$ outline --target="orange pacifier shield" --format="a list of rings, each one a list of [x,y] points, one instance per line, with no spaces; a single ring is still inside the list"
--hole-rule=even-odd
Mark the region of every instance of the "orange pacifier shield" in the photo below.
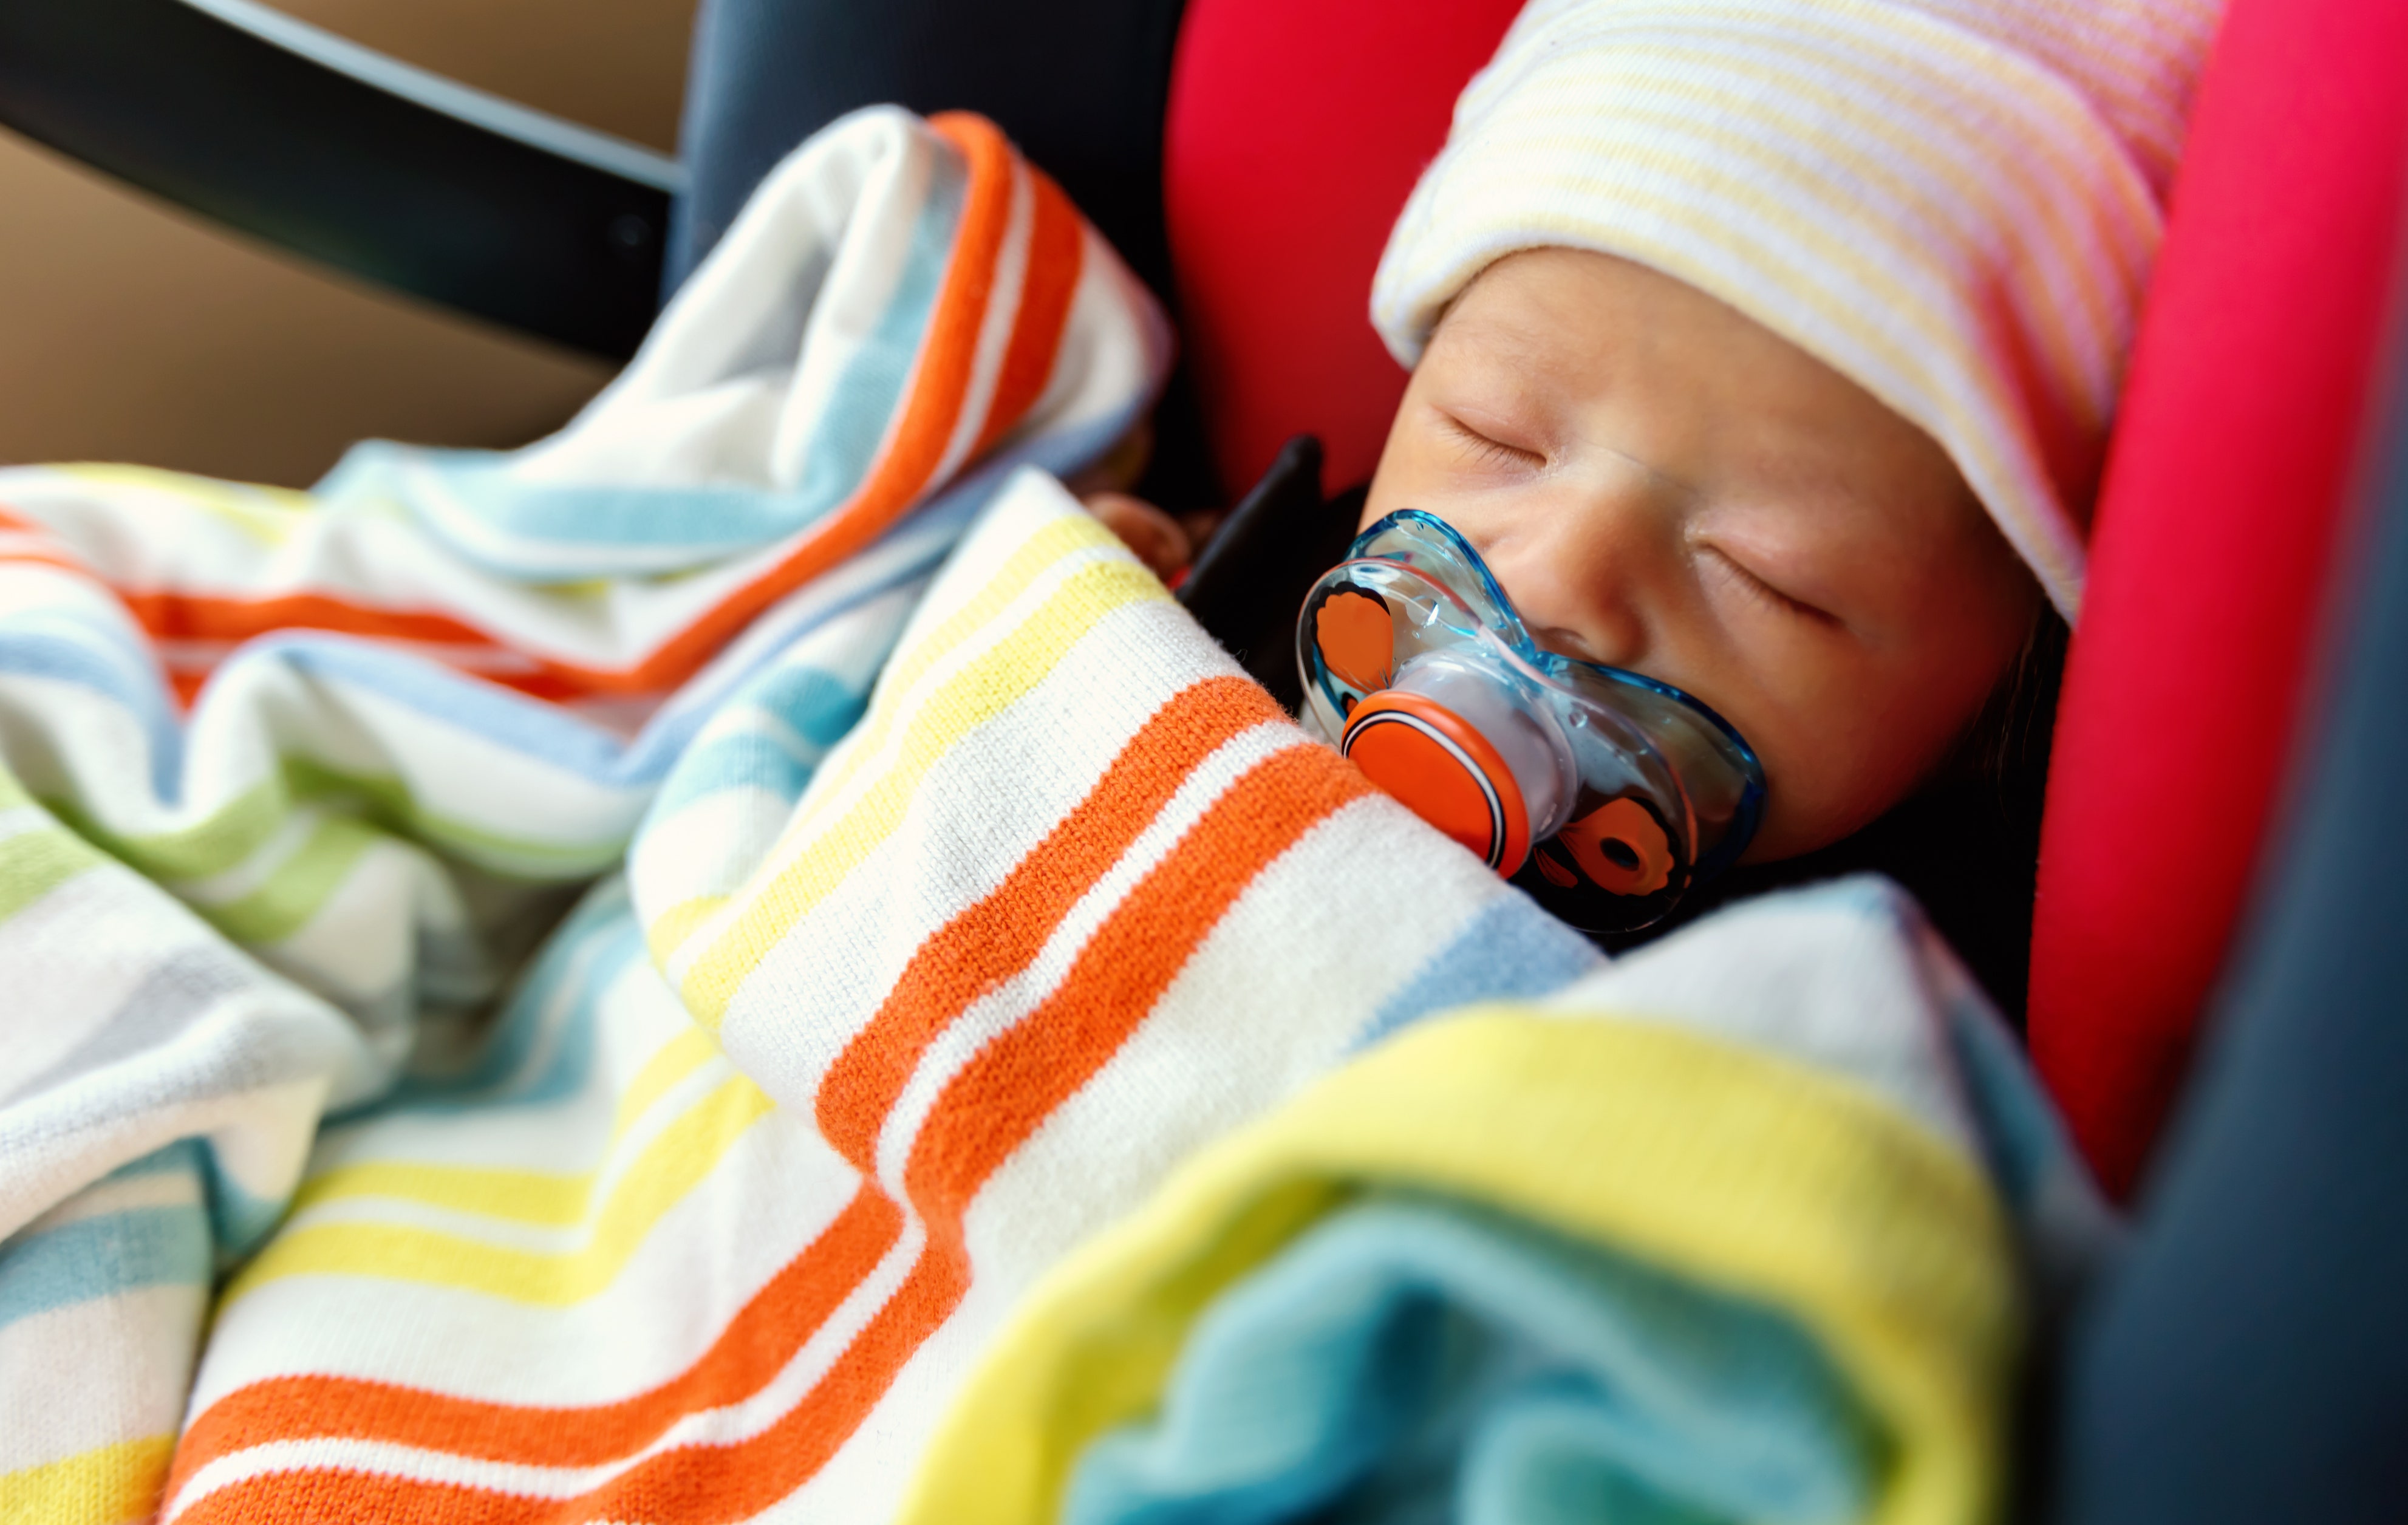
[[[1454,712],[1420,695],[1397,690],[1373,693],[1352,712],[1340,746],[1379,787],[1508,877],[1519,870],[1529,852],[1527,806],[1512,773],[1486,737]]]
[[[1314,642],[1327,669],[1343,683],[1367,694],[1385,687],[1390,681],[1395,641],[1393,617],[1386,602],[1375,593],[1360,589],[1343,589],[1324,599],[1312,615]]]
[[[1657,894],[1671,884],[1677,859],[1670,839],[1656,815],[1635,798],[1615,798],[1566,827],[1555,840],[1563,844],[1590,883],[1612,893],[1627,897]]]

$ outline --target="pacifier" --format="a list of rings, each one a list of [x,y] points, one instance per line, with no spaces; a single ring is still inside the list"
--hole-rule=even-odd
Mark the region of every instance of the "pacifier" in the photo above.
[[[1541,650],[1476,551],[1444,520],[1412,509],[1386,516],[1355,539],[1347,560],[1322,576],[1306,598],[1297,635],[1308,727],[1354,760],[1375,784],[1576,927],[1597,933],[1633,931],[1663,918],[1689,890],[1737,860],[1758,826],[1765,789],[1761,765],[1740,734],[1704,704],[1658,680]]]

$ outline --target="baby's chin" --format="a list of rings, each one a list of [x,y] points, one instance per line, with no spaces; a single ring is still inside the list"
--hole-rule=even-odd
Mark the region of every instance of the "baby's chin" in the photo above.
[[[1842,842],[1882,813],[1877,812],[1871,818],[1839,828],[1826,824],[1785,824],[1768,819],[1738,861],[1741,866],[1761,866],[1805,856]]]

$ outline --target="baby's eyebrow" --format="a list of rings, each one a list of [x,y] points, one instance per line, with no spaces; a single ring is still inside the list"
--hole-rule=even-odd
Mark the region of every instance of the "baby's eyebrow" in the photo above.
[[[1497,349],[1508,352],[1507,358],[1531,359],[1542,355],[1548,350],[1537,326],[1511,321],[1507,314],[1489,311],[1464,312],[1460,306],[1451,307],[1434,332],[1424,355],[1440,352],[1441,346],[1455,349],[1467,348],[1480,359],[1493,359]]]
[[[1756,447],[1741,457],[1747,480],[1762,493],[1775,495],[1784,501],[1811,501],[1826,505],[1842,504],[1878,517],[1885,507],[1882,495],[1869,490],[1861,474],[1827,451],[1814,448],[1818,440],[1815,431],[1806,430],[1783,436],[1787,448]]]

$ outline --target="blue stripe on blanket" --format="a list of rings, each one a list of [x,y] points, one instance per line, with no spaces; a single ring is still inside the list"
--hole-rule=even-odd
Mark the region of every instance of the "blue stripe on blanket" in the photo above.
[[[196,1152],[204,1166],[202,1172],[209,1228],[215,1243],[217,1268],[222,1270],[249,1255],[282,1221],[288,1197],[262,1198],[240,1187],[222,1166],[216,1150],[201,1146]]]
[[[1356,1051],[1378,1043],[1429,1014],[1477,1001],[1525,1000],[1550,994],[1597,968],[1604,958],[1585,938],[1543,912],[1516,891],[1495,900],[1472,918],[1450,942],[1430,957],[1381,1008],[1352,1045]]]
[[[886,437],[932,318],[968,189],[968,167],[950,151],[931,156],[931,179],[897,283],[871,336],[852,357],[812,430],[803,456],[804,473],[796,493],[814,517],[850,497],[867,472]]]
[[[346,637],[309,634],[265,636],[246,645],[241,660],[280,659],[303,673],[352,684],[418,712],[437,722],[594,783],[633,787],[652,781],[629,775],[633,750],[605,728],[500,686],[463,674],[426,658]]]
[[[172,802],[179,796],[180,736],[154,661],[97,621],[54,611],[11,614],[0,626],[0,672],[72,683],[119,704],[141,726],[150,748],[152,786],[163,799]]]
[[[702,796],[730,789],[753,789],[767,792],[790,802],[798,798],[816,770],[825,748],[801,746],[776,734],[758,730],[701,742],[688,755],[659,798],[656,808],[663,815]],[[857,714],[866,695],[839,695],[846,707]]]
[[[789,493],[740,485],[622,485],[528,482],[514,475],[507,453],[468,450],[437,450],[370,439],[353,446],[335,471],[316,490],[328,500],[349,506],[378,500],[408,504],[422,524],[457,555],[491,571],[533,583],[574,583],[613,572],[636,575],[661,574],[707,564],[781,538],[815,518]],[[499,532],[543,540],[505,555],[457,535],[429,501],[438,494],[456,518],[494,524]],[[611,551],[653,553],[617,556],[608,568],[597,561]],[[580,538],[557,534],[568,525],[584,529]],[[580,543],[595,547],[580,558]]]
[[[192,1168],[195,1165],[197,1145],[189,1140],[165,1147],[120,1167],[104,1179],[120,1181]]]
[[[246,646],[240,659],[273,654],[299,669],[352,683],[442,723],[467,731],[593,783],[633,789],[650,787],[666,775],[712,712],[712,708],[687,704],[662,710],[631,743],[568,712],[408,653],[397,653],[348,638],[312,634],[262,637]],[[824,610],[789,634],[751,670],[775,661],[779,651],[923,574],[945,547],[932,544],[928,554]]]
[[[482,1112],[502,1106],[538,1107],[571,1097],[585,1087],[595,1057],[596,1003],[606,990],[646,953],[640,928],[634,919],[624,878],[614,873],[598,884],[546,942],[539,957],[507,1003],[472,1066],[454,1076],[408,1076],[389,1098],[345,1115],[329,1124],[399,1112],[432,1113]]]
[[[819,669],[800,667],[769,674],[744,693],[742,706],[757,709],[787,735],[757,729],[701,741],[680,761],[652,806],[655,820],[699,798],[724,789],[744,787],[767,790],[790,801],[798,798],[826,753],[857,721],[868,701],[868,686],[853,687]]]
[[[199,1202],[176,1206],[137,1209],[78,1221],[0,1244],[0,1327],[58,1307],[102,1299],[141,1288],[170,1284],[201,1287],[209,1280],[211,1262],[209,1232]]]
[[[470,562],[526,582],[567,582],[601,575],[666,572],[708,563],[794,535],[851,500],[874,464],[920,350],[949,260],[967,187],[967,170],[952,155],[939,155],[896,287],[871,333],[850,358],[802,450],[802,479],[790,490],[710,485],[670,487],[559,484],[528,481],[511,471],[511,456],[499,453],[423,450],[373,440],[355,447],[316,490],[332,502],[403,502],[428,531]],[[426,502],[429,493],[444,493],[458,512],[524,544],[498,554],[489,543],[467,539]],[[659,552],[628,560],[628,550]]]
[[[125,1165],[86,1190],[96,1191],[129,1181],[165,1174],[180,1175],[189,1185],[190,1199],[104,1213],[48,1229],[29,1229],[0,1244],[0,1327],[52,1309],[102,1299],[141,1288],[163,1285],[206,1286],[211,1273],[210,1228],[200,1183],[200,1146],[186,1140]]]
[[[679,697],[692,721],[679,738],[701,732],[668,773],[638,832],[639,837],[685,806],[720,789],[745,786],[772,790],[789,800],[798,798],[825,754],[859,719],[884,658],[861,664],[860,689],[832,672],[791,661],[787,655],[798,642],[844,611],[833,610],[769,647],[739,674],[710,674]],[[929,552],[842,607],[851,610],[920,574],[951,550],[954,535],[985,507],[1019,469],[1031,466],[1058,474],[1091,460],[1134,424],[1134,410],[1043,439],[981,465],[888,534],[889,543],[908,538],[924,542]],[[747,706],[767,711],[816,751],[803,757],[752,730],[716,737],[701,729],[714,715]],[[666,710],[646,730],[644,745],[669,721]],[[686,698],[708,681],[710,703],[695,703]]]

